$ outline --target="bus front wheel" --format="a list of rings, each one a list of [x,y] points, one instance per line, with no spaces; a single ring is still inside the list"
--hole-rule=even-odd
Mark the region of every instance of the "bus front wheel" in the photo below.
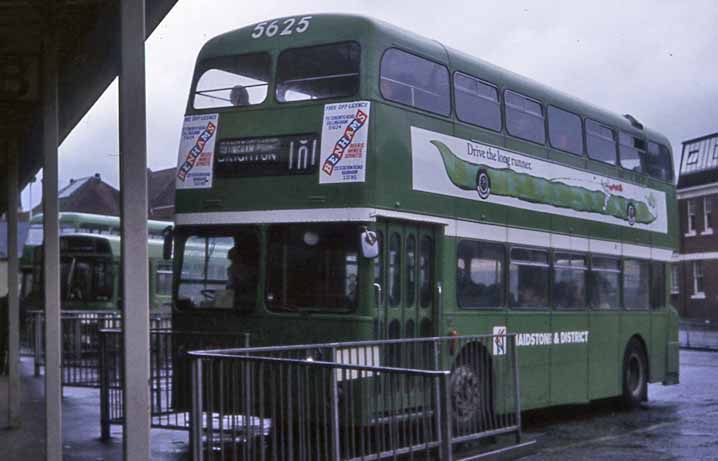
[[[463,352],[457,359],[452,369],[450,383],[451,400],[453,413],[453,423],[457,434],[463,434],[477,432],[482,428],[486,429],[492,419],[493,409],[493,401],[490,368],[491,370],[490,360],[486,355],[485,351],[472,348]]]
[[[647,395],[648,369],[646,355],[643,347],[639,340],[634,337],[629,342],[624,353],[623,368],[623,392],[622,399],[624,406],[629,409],[634,409],[638,407],[642,401],[646,399]]]

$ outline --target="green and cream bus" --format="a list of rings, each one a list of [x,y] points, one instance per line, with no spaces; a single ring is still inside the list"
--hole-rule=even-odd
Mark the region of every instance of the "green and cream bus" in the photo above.
[[[121,238],[116,235],[99,235],[95,233],[76,232],[60,236],[60,267],[61,309],[68,311],[115,311],[121,309],[121,255]],[[149,271],[149,299],[152,312],[168,311],[171,299],[172,275],[172,262],[163,259],[163,239],[149,238],[148,243]],[[27,278],[28,288],[23,288],[23,295],[21,299],[22,312],[43,310],[43,264],[42,245],[25,246],[32,255],[30,266],[31,277]]]
[[[77,212],[60,212],[58,216],[59,230],[61,235],[80,233],[120,236],[120,217]],[[20,259],[21,277],[21,297],[27,296],[33,288],[33,259],[35,255],[35,248],[43,244],[43,213],[33,215],[30,221],[30,226],[27,238],[23,246],[23,252]],[[162,239],[167,226],[172,226],[172,222],[149,220],[148,225],[148,234],[151,239]]]
[[[177,177],[173,299],[175,328],[250,332],[255,345],[434,336],[515,333],[519,353],[522,407],[526,409],[622,396],[633,405],[646,398],[647,382],[678,383],[678,316],[669,303],[670,272],[666,266],[677,246],[676,202],[669,141],[631,116],[611,113],[423,37],[376,20],[346,15],[301,15],[266,21],[223,34],[207,42],[199,54],[188,100],[180,144]]]

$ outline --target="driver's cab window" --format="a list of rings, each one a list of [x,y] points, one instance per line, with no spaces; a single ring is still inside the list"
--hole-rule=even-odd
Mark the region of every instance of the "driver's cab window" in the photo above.
[[[256,303],[259,257],[259,243],[258,238],[253,231],[237,235],[207,236],[192,236],[187,239],[184,246],[182,264],[177,298],[180,306],[190,306],[196,308],[232,308],[249,309]]]

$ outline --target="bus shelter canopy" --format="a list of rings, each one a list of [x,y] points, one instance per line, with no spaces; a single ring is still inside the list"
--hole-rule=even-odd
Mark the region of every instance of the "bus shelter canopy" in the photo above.
[[[43,77],[42,58],[43,40],[50,29],[56,31],[53,39],[58,51],[59,143],[63,140],[79,122],[118,74],[120,62],[120,0],[0,0],[0,192],[0,214],[7,209],[7,155],[16,155],[19,173],[19,184],[22,189],[42,167],[42,87]],[[146,32],[148,36],[173,7],[177,0],[145,0]]]

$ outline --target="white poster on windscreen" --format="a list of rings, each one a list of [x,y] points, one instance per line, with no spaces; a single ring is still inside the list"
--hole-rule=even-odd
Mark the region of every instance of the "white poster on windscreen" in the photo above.
[[[190,189],[211,188],[213,176],[213,160],[215,143],[218,126],[218,114],[188,115],[184,119],[179,148],[179,154],[176,178],[176,189]]]
[[[365,101],[325,104],[322,130],[319,184],[365,182],[367,144],[369,125],[370,103]]]

